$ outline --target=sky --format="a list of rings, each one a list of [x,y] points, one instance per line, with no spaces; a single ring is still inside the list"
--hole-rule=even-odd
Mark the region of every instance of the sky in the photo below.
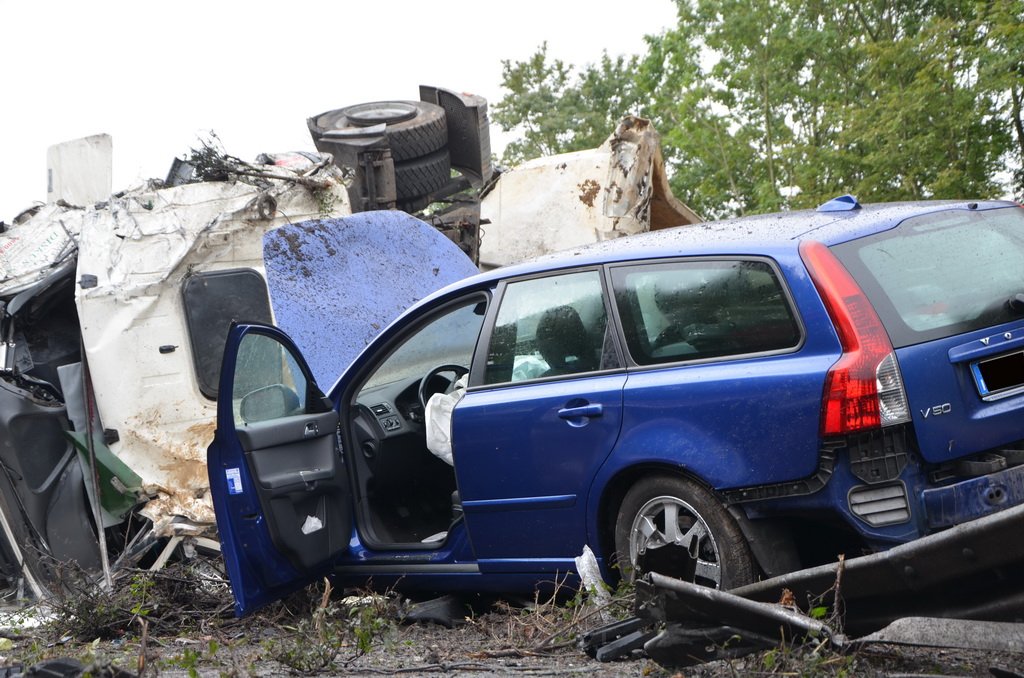
[[[676,22],[673,0],[634,0],[629,3],[574,0],[519,0],[505,3],[463,0],[406,1],[298,0],[279,2],[220,0],[163,2],[107,0],[0,0],[0,80],[4,90],[0,125],[0,220],[9,222],[19,212],[46,197],[46,149],[53,144],[102,132],[113,136],[113,191],[118,191],[150,178],[165,178],[174,158],[184,156],[213,130],[228,153],[249,160],[261,152],[314,150],[305,122],[308,117],[353,103],[386,99],[417,99],[420,83],[483,95],[493,107],[501,98],[501,60],[526,60],[546,40],[549,56],[576,65],[596,62],[605,50],[611,55],[643,53],[643,35],[659,33]],[[501,149],[503,138],[492,125],[492,147]]]

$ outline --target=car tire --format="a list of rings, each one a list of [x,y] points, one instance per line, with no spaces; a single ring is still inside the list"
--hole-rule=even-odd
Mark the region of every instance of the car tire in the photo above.
[[[447,184],[451,177],[450,157],[446,148],[432,154],[404,162],[394,162],[396,193],[399,202],[410,202],[439,190]]]
[[[654,571],[718,589],[730,589],[753,582],[755,578],[755,565],[748,545],[736,522],[721,503],[709,490],[689,479],[673,476],[655,476],[641,479],[626,493],[617,516],[614,535],[617,558],[623,577],[631,581],[639,572]],[[673,515],[676,528],[672,529],[671,522]]]
[[[318,138],[328,131],[368,127],[382,123],[386,124],[384,135],[387,137],[393,160],[397,163],[432,154],[448,145],[447,123],[444,109],[434,104],[416,101],[380,101],[353,105],[321,114],[312,120],[314,137]]]

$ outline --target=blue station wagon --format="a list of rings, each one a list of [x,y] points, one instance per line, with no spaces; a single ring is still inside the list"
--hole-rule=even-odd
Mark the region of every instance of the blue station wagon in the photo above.
[[[470,277],[419,301],[375,337],[324,396],[294,342],[278,328],[256,324],[234,324],[225,351],[219,392],[217,433],[207,463],[223,551],[240,615],[321,576],[429,591],[527,591],[575,570],[574,559],[589,544],[609,579],[652,569],[720,589],[896,545],[1024,502],[1024,208],[1009,202],[920,203],[863,205],[846,195],[815,210],[734,219],[622,238]],[[449,458],[427,448],[432,400],[449,404],[440,426],[451,437]]]

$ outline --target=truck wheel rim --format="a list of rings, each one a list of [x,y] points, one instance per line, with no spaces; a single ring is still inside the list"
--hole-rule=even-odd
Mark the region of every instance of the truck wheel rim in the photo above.
[[[344,109],[345,116],[352,123],[359,126],[370,126],[383,123],[392,124],[412,119],[417,113],[416,107],[402,102],[373,102],[375,103],[359,104]]]

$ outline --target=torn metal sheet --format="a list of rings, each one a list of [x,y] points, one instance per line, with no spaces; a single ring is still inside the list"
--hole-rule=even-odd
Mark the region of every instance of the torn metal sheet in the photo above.
[[[805,637],[828,641],[834,648],[854,651],[865,646],[875,644],[1024,653],[1024,624],[1017,623],[922,617],[901,618],[865,637],[852,640],[833,632],[828,626],[781,605],[750,601],[728,592],[716,591],[653,573],[638,583],[638,617],[596,630],[583,639],[584,648],[600,662],[620,658],[638,647],[634,638],[649,637],[642,645],[647,656],[665,667],[681,667],[721,659],[733,658],[775,647],[780,642]],[[630,634],[618,633],[620,627]]]
[[[627,116],[600,148],[531,160],[502,174],[494,188],[481,199],[481,217],[485,225],[480,246],[481,267],[490,268],[511,264],[536,256],[581,245],[660,228],[698,223],[701,218],[673,196],[668,185],[658,137],[649,121]]]
[[[651,572],[637,583],[637,618],[641,624],[632,631],[659,626],[664,630],[643,645],[648,656],[664,666],[682,666],[745,654],[776,645],[779,639],[803,636],[825,639],[836,647],[851,648],[874,643],[1016,652],[1024,653],[1024,625],[1015,622],[1024,617],[1024,545],[1018,537],[1024,516],[1022,505],[877,553],[795,572],[725,592]],[[796,609],[774,603],[788,599],[805,608],[826,607],[841,618],[846,634],[865,636],[854,641]],[[587,652],[610,660],[620,655],[615,634],[599,628]]]
[[[609,661],[623,657],[641,648],[654,661],[666,667],[685,667],[709,661],[738,657],[775,646],[779,642],[810,638],[842,649],[848,640],[823,623],[782,605],[752,601],[730,593],[655,573],[649,573],[636,582],[636,617],[600,628],[586,635],[581,643],[586,652],[600,661]]]
[[[298,182],[264,179],[259,187],[243,182],[208,182],[158,189],[143,187],[111,199],[106,207],[81,212],[76,299],[85,350],[88,357],[98,410],[104,429],[113,432],[110,450],[143,479],[146,492],[155,495],[143,512],[160,525],[167,516],[183,516],[198,523],[214,523],[204,452],[214,434],[215,402],[200,392],[183,305],[183,282],[193,274],[248,268],[262,275],[262,233],[290,221],[321,216],[324,204],[334,205],[331,214],[347,214],[347,196],[338,171],[329,166],[321,171],[327,186],[320,196]]]
[[[798,611],[773,603],[760,602],[744,598],[731,592],[714,589],[655,573],[650,573],[637,583],[639,607],[651,618],[667,622],[680,620],[707,621],[751,631],[763,637],[778,638],[780,628],[784,638],[810,636],[826,639],[840,647],[846,639],[820,621],[811,618]]]
[[[1019,537],[1024,520],[1024,506],[1017,506],[895,547],[880,553],[846,559],[842,564],[820,566],[780,576],[736,589],[731,592],[752,600],[777,601],[788,588],[800,605],[829,605],[833,599],[838,574],[846,629],[851,635],[869,633],[907,615],[999,621],[1013,621],[1024,617],[1024,542]]]
[[[35,213],[16,221],[0,234],[0,296],[10,296],[30,287],[41,280],[75,253],[84,210],[70,207],[60,204],[49,204],[39,208]]]
[[[364,347],[392,320],[418,300],[443,287],[478,272],[472,261],[460,248],[433,227],[405,213],[394,211],[371,211],[344,218],[293,223],[266,233],[263,244],[267,279],[277,325],[295,340],[321,388],[327,390]]]

